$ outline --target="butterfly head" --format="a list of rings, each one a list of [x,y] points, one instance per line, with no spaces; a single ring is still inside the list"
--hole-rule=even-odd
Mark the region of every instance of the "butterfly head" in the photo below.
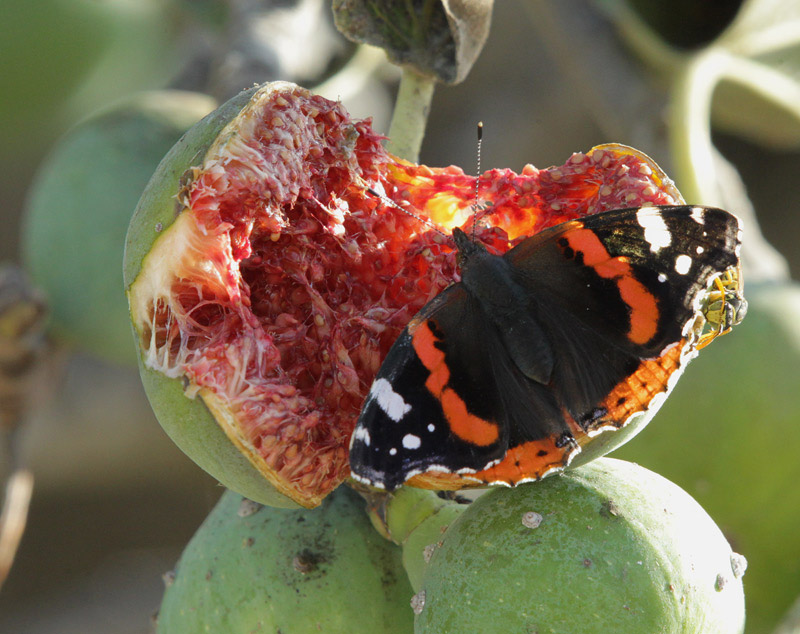
[[[486,251],[485,246],[468,235],[460,228],[454,228],[452,234],[452,238],[458,251],[458,263],[460,268],[463,268],[465,262],[471,259],[478,254]]]

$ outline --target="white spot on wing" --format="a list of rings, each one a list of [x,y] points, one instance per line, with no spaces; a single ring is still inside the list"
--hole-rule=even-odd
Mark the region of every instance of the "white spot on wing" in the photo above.
[[[705,251],[704,247],[700,246],[697,246],[696,248],[696,252],[698,255],[703,253]]]
[[[390,447],[389,453],[392,457],[393,456],[397,454],[397,449],[393,447],[391,449]]]
[[[356,440],[360,440],[366,446],[370,446],[371,439],[368,431],[365,427],[358,425],[354,431],[353,438]]]
[[[659,273],[658,278],[657,278],[660,283],[663,283],[667,281],[667,277],[665,274],[661,273]]]
[[[351,472],[352,477],[359,482],[370,485],[376,488],[385,489],[385,484],[379,480],[375,479],[375,480],[368,478],[370,477],[360,475],[355,472]]]
[[[699,224],[704,225],[704,210],[699,207],[693,207],[691,213],[691,218]]]
[[[659,212],[651,208],[642,207],[637,213],[637,221],[640,226],[644,228],[644,236],[650,247],[651,252],[656,253],[662,248],[669,246],[671,243],[671,234]]]
[[[418,449],[421,445],[421,441],[419,437],[415,435],[411,434],[406,434],[402,440],[403,447],[406,449]]]
[[[370,390],[369,397],[375,400],[383,412],[394,422],[398,422],[411,410],[411,406],[404,401],[401,395],[394,391],[390,382],[385,379],[381,378],[374,381]]]
[[[682,254],[677,257],[675,263],[675,270],[678,274],[683,275],[689,272],[692,264],[692,259],[689,255]]]
[[[429,432],[433,432],[435,429],[435,425],[432,423],[430,423],[427,427],[427,428]]]

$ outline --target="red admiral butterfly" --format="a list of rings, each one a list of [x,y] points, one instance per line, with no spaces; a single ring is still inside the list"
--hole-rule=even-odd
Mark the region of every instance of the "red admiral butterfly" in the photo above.
[[[531,481],[606,452],[629,437],[652,417],[697,349],[740,321],[746,311],[739,272],[740,227],[737,218],[722,209],[692,206],[653,206],[609,211],[562,223],[525,239],[503,255],[494,255],[459,229],[453,231],[462,276],[419,311],[392,346],[371,387],[351,440],[350,463],[354,479],[390,491],[407,481],[412,485],[441,489]],[[627,428],[614,439],[604,433]]]

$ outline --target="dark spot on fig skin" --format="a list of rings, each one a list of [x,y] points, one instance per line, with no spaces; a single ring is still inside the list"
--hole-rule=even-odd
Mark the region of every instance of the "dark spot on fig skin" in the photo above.
[[[439,498],[452,501],[461,504],[470,504],[472,500],[457,491],[451,491],[437,491],[436,494]]]
[[[292,558],[292,567],[298,572],[304,575],[314,572],[319,568],[320,564],[325,563],[326,559],[321,553],[314,552],[308,549],[305,549]]]
[[[617,518],[620,514],[619,508],[616,505],[613,500],[607,500],[602,504],[599,512],[601,516],[608,518]]]

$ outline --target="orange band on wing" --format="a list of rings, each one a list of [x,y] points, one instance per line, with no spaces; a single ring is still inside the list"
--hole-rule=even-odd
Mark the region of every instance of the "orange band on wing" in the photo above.
[[[529,441],[509,449],[505,457],[497,464],[487,469],[477,472],[474,477],[489,482],[505,482],[511,484],[515,484],[522,480],[539,479],[554,469],[562,468],[568,463],[570,452],[565,448],[560,448],[556,446],[555,438],[550,437],[537,440]]]
[[[565,234],[566,241],[573,250],[582,254],[584,264],[593,268],[600,277],[612,280],[616,283],[623,301],[628,307],[630,312],[630,326],[627,337],[634,343],[643,344],[651,340],[657,331],[659,312],[655,296],[640,282],[635,277],[626,257],[612,257],[596,234],[589,229],[576,229]]]
[[[497,441],[499,434],[498,426],[468,412],[464,400],[451,388],[446,387],[450,377],[450,371],[446,364],[444,352],[435,345],[438,341],[429,322],[425,321],[410,327],[412,345],[419,359],[430,373],[425,385],[429,391],[441,404],[443,412],[453,433],[464,441],[481,446],[487,446]]]
[[[446,388],[439,397],[445,415],[448,421],[451,431],[461,439],[472,444],[480,446],[487,446],[497,441],[499,437],[498,426],[468,412],[464,401],[451,388]]]

